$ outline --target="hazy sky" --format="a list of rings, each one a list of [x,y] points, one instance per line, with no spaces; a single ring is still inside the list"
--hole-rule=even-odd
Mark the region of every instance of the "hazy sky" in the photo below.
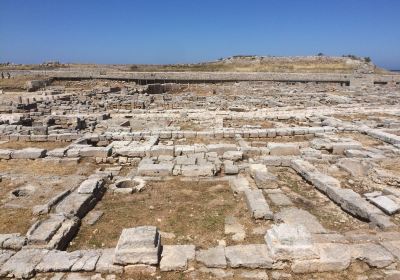
[[[62,62],[103,63],[179,63],[205,61],[240,54],[274,55],[279,56],[314,55],[320,52],[329,55],[355,54],[361,56],[370,56],[377,65],[393,69],[400,69],[400,0],[186,0],[113,0],[0,0],[0,62],[8,61],[18,63],[39,63],[49,60],[58,60]]]

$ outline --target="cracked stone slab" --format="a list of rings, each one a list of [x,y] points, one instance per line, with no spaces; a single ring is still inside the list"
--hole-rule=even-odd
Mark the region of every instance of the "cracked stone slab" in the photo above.
[[[0,248],[2,249],[19,250],[26,244],[27,240],[28,239],[24,236],[22,236],[18,233],[12,233],[10,234],[0,234]]]
[[[333,272],[342,271],[348,268],[351,262],[351,254],[348,245],[342,244],[328,243],[323,244],[318,244],[319,259],[303,260],[294,260],[291,268],[294,273],[304,273],[327,272]]]
[[[266,232],[265,239],[266,243],[274,259],[280,260],[303,259],[313,259],[318,258],[315,246],[314,246],[310,232],[306,230],[303,226],[299,225],[279,224],[280,225],[275,225],[270,229]]]
[[[166,271],[187,270],[187,265],[189,260],[193,260],[195,256],[195,245],[164,245],[163,248],[162,255],[160,263],[160,271]]]
[[[225,255],[225,247],[223,246],[216,246],[218,247],[211,248],[204,250],[200,250],[196,252],[196,260],[201,263],[210,268],[225,268],[227,267],[227,263]]]
[[[80,259],[82,255],[79,251],[71,252],[53,250],[48,252],[42,259],[40,263],[36,266],[35,270],[38,272],[65,272],[69,271],[76,262]]]
[[[107,249],[101,250],[101,255],[97,261],[95,271],[101,273],[122,273],[123,271],[123,267],[118,265],[114,265],[115,249],[113,248],[109,248],[111,249]]]
[[[257,189],[253,190],[249,189],[244,192],[245,196],[246,203],[250,211],[253,218],[258,219],[271,219],[273,218],[273,214],[268,205],[263,194],[262,190]]]
[[[241,245],[229,246],[225,248],[225,252],[228,263],[230,267],[235,268],[240,268],[238,267],[247,268],[272,268],[273,261],[268,252],[268,247],[263,244],[252,244],[248,245]]]
[[[304,210],[293,207],[289,207],[291,208],[286,208],[275,214],[274,219],[278,221],[282,221],[287,224],[292,225],[300,225],[307,229],[311,233],[326,233],[325,228],[321,225],[316,217],[308,212]]]
[[[27,236],[29,244],[45,244],[50,241],[62,224],[66,219],[66,217],[62,215],[50,215],[48,219],[42,220],[35,223],[28,231]]]
[[[77,251],[81,256],[73,265],[71,268],[72,273],[73,272],[82,271],[87,271],[87,272],[95,270],[97,262],[99,259],[101,255],[101,251],[97,250],[79,250],[81,251]]]
[[[272,202],[274,204],[278,206],[292,206],[293,204],[289,197],[282,193],[268,193],[268,197]]]
[[[69,216],[76,216],[80,218],[84,217],[94,206],[96,204],[97,198],[91,194],[82,194],[75,192],[69,195],[56,206],[55,211],[56,213],[63,214]]]
[[[351,252],[352,258],[360,260],[366,262],[370,266],[380,268],[386,267],[394,262],[394,258],[392,254],[387,250],[381,246],[376,244],[370,243],[364,244],[357,244],[351,245]]]
[[[233,192],[236,193],[242,193],[246,190],[249,190],[250,188],[250,184],[248,180],[245,177],[241,176],[236,177],[238,178],[234,178],[230,180],[230,186]]]
[[[48,252],[47,250],[35,249],[23,249],[14,254],[11,258],[6,261],[1,268],[0,273],[0,277],[4,277],[27,278],[33,277],[35,274],[35,268],[37,265]]]
[[[373,197],[369,198],[369,200],[372,204],[376,206],[384,212],[389,215],[392,215],[400,211],[400,205],[386,196],[376,196],[378,197]]]
[[[11,250],[0,250],[0,268],[2,264],[3,264],[15,254],[15,252]]]

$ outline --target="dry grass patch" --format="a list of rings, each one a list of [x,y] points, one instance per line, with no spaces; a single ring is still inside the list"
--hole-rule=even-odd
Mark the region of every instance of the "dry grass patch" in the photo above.
[[[52,175],[56,176],[71,175],[77,174],[78,175],[83,175],[87,176],[91,174],[97,167],[95,164],[87,162],[82,162],[78,164],[71,162],[62,162],[50,161],[45,159],[29,160],[22,160],[6,160],[0,161],[0,170],[3,172],[8,172],[12,171],[14,173],[21,174],[38,176],[43,175]]]
[[[288,190],[284,193],[289,196],[296,207],[307,211],[316,216],[318,220],[326,229],[334,231],[343,232],[356,229],[368,229],[368,225],[362,222],[343,211],[342,209],[323,194],[318,191],[310,184],[305,181],[294,171],[288,168],[277,168],[273,171],[277,176],[283,189]]]
[[[39,142],[19,141],[11,141],[4,143],[0,144],[0,149],[14,149],[19,150],[17,149],[32,148],[40,148],[50,150],[58,148],[62,148],[66,147],[71,144],[69,143],[71,142],[63,142],[59,141],[53,142]]]
[[[25,90],[26,88],[26,84],[28,81],[40,79],[44,79],[47,77],[41,76],[20,76],[16,77],[13,77],[9,79],[0,79],[0,89],[11,90]],[[6,76],[7,71],[3,71],[4,75]]]
[[[241,199],[234,197],[227,182],[205,181],[181,181],[177,178],[161,182],[148,182],[143,192],[130,195],[120,195],[107,192],[103,198],[94,209],[104,211],[102,218],[93,227],[83,224],[77,236],[72,243],[69,250],[73,250],[85,248],[114,247],[119,239],[122,229],[144,225],[155,225],[163,232],[173,233],[176,237],[168,239],[163,237],[163,244],[194,244],[199,247],[207,248],[217,245],[217,241],[225,238],[224,231],[224,221],[226,216],[233,215],[246,227],[252,223],[244,203]]]
[[[377,139],[371,137],[367,135],[359,133],[338,133],[337,135],[342,138],[350,138],[355,140],[359,142],[364,146],[367,147],[372,147],[384,145],[385,143]]]

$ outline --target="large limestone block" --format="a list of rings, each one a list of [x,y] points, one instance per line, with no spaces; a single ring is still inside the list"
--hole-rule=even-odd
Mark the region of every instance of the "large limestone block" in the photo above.
[[[295,156],[300,155],[300,151],[299,146],[298,144],[288,143],[274,143],[270,142],[267,146],[270,152],[270,155],[275,156]]]
[[[157,228],[153,226],[141,226],[139,227],[124,229],[122,232],[116,248],[114,260],[114,264],[119,264],[123,265],[132,264],[145,264],[154,265],[158,264],[160,255],[161,241],[160,235]]]
[[[211,248],[204,250],[200,250],[196,252],[196,260],[201,263],[210,268],[226,268],[227,264],[225,254],[225,247],[223,246],[216,246],[218,247]]]
[[[4,263],[0,270],[0,277],[4,277],[27,278],[32,278],[35,274],[35,268],[37,265],[48,252],[47,250],[35,249],[24,249],[19,251]]]
[[[382,268],[388,266],[394,262],[394,258],[392,254],[387,250],[381,246],[376,244],[370,243],[363,244],[357,244],[351,245],[351,252],[352,258],[361,260],[365,262],[369,265],[373,267]]]
[[[266,245],[262,244],[251,244],[247,245],[243,245],[229,246],[225,248],[225,252],[228,263],[230,267],[235,268],[243,267],[244,268],[272,268],[273,261],[268,253],[268,249]]]
[[[275,214],[274,219],[285,223],[291,225],[298,226],[303,226],[308,232],[313,233],[326,233],[325,229],[319,222],[317,218],[305,210],[299,209],[295,207],[283,208],[280,212]]]
[[[270,229],[266,232],[265,239],[266,243],[274,259],[280,260],[303,259],[311,259],[318,258],[318,253],[317,255],[316,249],[312,241],[311,234],[303,226],[299,225],[279,224],[280,225],[275,225]]]
[[[195,256],[195,245],[164,245],[163,247],[161,259],[160,264],[160,271],[168,271],[187,270],[188,260],[193,260]]]
[[[263,194],[262,190],[257,189],[255,190],[250,189],[245,191],[244,192],[247,206],[249,209],[253,218],[258,219],[271,219],[273,218],[273,214],[268,205]]]
[[[35,148],[27,148],[19,150],[15,150],[11,153],[11,157],[14,159],[33,159],[42,158],[46,156],[46,151],[45,149]]]
[[[75,192],[69,195],[56,206],[55,211],[56,213],[63,214],[67,216],[76,216],[82,218],[94,207],[97,201],[97,198],[91,194],[82,194]]]
[[[294,260],[291,268],[294,273],[305,273],[328,272],[336,272],[344,270],[348,268],[350,264],[351,260],[351,256],[349,246],[345,244],[324,243],[322,244],[318,244],[319,259],[303,260]]]
[[[167,163],[153,164],[143,163],[145,164],[140,164],[138,168],[138,175],[143,176],[168,176],[172,175],[172,171],[174,166],[175,165]]]
[[[181,172],[182,176],[191,177],[209,177],[214,176],[215,172],[216,172],[216,168],[214,164],[206,164],[202,165],[183,165],[181,168]]]
[[[63,272],[70,271],[71,267],[81,258],[81,254],[79,251],[71,252],[53,250],[51,251],[43,257],[40,263],[36,266],[35,270],[38,272]]]

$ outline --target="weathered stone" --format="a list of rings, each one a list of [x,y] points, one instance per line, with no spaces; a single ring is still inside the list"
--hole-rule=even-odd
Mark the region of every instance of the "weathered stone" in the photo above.
[[[278,178],[270,173],[268,172],[259,171],[255,171],[252,176],[258,188],[263,189],[274,189],[278,187]]]
[[[116,248],[114,262],[116,264],[126,265],[127,264],[148,264],[153,265],[158,264],[160,255],[160,249],[161,241],[160,236],[156,227],[152,226],[140,226],[140,227],[125,229],[122,232]]]
[[[5,159],[7,160],[11,158],[11,155],[13,151],[12,150],[4,149],[0,149],[0,159]]]
[[[5,276],[9,277],[22,278],[31,278],[35,273],[35,268],[37,265],[48,252],[47,250],[33,249],[25,249],[19,251],[13,255],[10,259],[4,263],[0,270],[0,277],[5,277]]]
[[[300,152],[299,145],[290,143],[275,143],[269,142],[271,143],[268,143],[267,147],[270,151],[270,155],[275,156],[291,156],[300,155]]]
[[[82,194],[75,192],[69,195],[63,200],[59,203],[55,209],[55,213],[63,214],[69,216],[76,216],[81,218],[85,216],[87,212],[89,212],[95,205],[98,199],[94,195],[90,194]]]
[[[227,151],[226,153],[225,151],[222,157],[222,158],[226,160],[237,161],[241,160],[243,157],[243,152],[241,151]]]
[[[0,248],[3,249],[19,250],[20,249],[26,244],[27,240],[28,239],[24,236],[22,236],[18,233],[14,233],[10,234],[0,234]]]
[[[230,186],[233,192],[236,193],[242,193],[246,190],[248,190],[250,189],[250,185],[248,180],[244,177],[239,175],[237,178],[232,178],[230,181]]]
[[[265,199],[261,190],[253,190],[249,189],[249,190],[244,191],[245,196],[247,205],[250,211],[253,218],[258,219],[271,219],[273,218],[273,214],[269,208],[269,207]]]
[[[268,276],[266,272],[264,271],[244,271],[240,273],[240,277],[244,279],[261,280],[268,280]]]
[[[210,152],[215,152],[221,155],[226,152],[229,151],[237,151],[237,148],[235,144],[210,144],[208,145],[207,146],[207,150]]]
[[[195,256],[195,245],[164,245],[163,247],[160,264],[160,271],[167,271],[186,270],[187,268],[188,260],[193,260]]]
[[[91,194],[96,195],[101,191],[101,187],[102,189],[104,183],[103,180],[95,178],[91,178],[86,180],[81,183],[77,190],[78,193],[83,194]]]
[[[101,273],[122,273],[123,271],[123,267],[118,265],[114,265],[115,251],[114,247],[111,249],[105,249],[101,251],[101,255],[96,264],[96,268],[95,271]]]
[[[221,246],[217,246],[217,247],[206,249],[208,250],[200,250],[196,252],[196,260],[201,263],[205,265],[206,267],[215,268],[226,268],[227,264],[225,256],[225,247]]]
[[[159,163],[161,164],[140,164],[138,168],[138,175],[143,176],[167,176],[172,175],[172,171],[174,166],[173,164],[163,163]]]
[[[400,205],[389,198],[390,197],[384,196],[376,196],[378,197],[373,197],[369,199],[372,204],[373,204],[389,215],[392,215],[396,213],[400,210]]]
[[[282,193],[268,193],[268,196],[269,198],[275,205],[280,206],[292,206],[293,204],[289,197]]]
[[[46,153],[46,151],[45,149],[35,148],[26,148],[24,149],[18,150],[14,150],[11,155],[12,158],[15,159],[34,159],[41,158],[45,157]]]
[[[202,273],[211,274],[218,279],[227,278],[231,278],[234,276],[233,272],[225,270],[226,269],[216,268],[210,268],[202,267],[198,270]]]
[[[15,252],[11,250],[0,250],[0,269],[2,265],[15,254]]]
[[[230,267],[235,268],[241,267],[248,268],[272,268],[273,261],[269,255],[267,246],[263,244],[251,244],[249,245],[243,245],[229,246],[225,248],[225,252],[228,263]]]
[[[42,245],[47,244],[56,233],[66,219],[66,217],[62,215],[50,215],[48,219],[36,222],[28,231],[27,236],[29,244]]]
[[[313,233],[326,233],[326,231],[322,225],[318,222],[317,218],[308,212],[304,210],[293,207],[289,207],[281,210],[281,211],[275,214],[274,219],[278,221],[281,221],[289,225],[298,226],[303,226],[308,232]]]
[[[158,269],[154,266],[140,264],[136,264],[138,265],[130,265],[124,266],[124,273],[129,275],[131,274],[150,275],[154,275]]]
[[[40,263],[36,266],[35,270],[38,272],[63,272],[70,271],[71,267],[75,264],[75,262],[81,258],[81,253],[78,251],[72,252],[58,251],[54,250],[48,252],[42,259]]]
[[[75,272],[80,271],[90,272],[95,270],[97,262],[99,259],[101,255],[101,251],[97,250],[82,250],[80,251],[76,251],[81,257],[75,262],[71,268],[71,271]]]
[[[103,216],[104,212],[102,211],[90,211],[85,217],[83,220],[84,223],[88,225],[93,225]]]
[[[267,232],[265,236],[265,240],[272,257],[278,260],[303,259],[313,259],[318,257],[315,246],[313,244],[311,235],[304,227],[300,225],[295,225],[281,224],[279,225],[275,225],[270,229]]]
[[[234,175],[239,173],[239,169],[238,166],[235,165],[231,162],[225,161],[224,164],[224,173],[227,175]]]
[[[351,252],[352,258],[361,260],[365,262],[370,266],[380,268],[385,267],[393,263],[394,261],[392,254],[382,247],[376,244],[369,243],[367,244],[355,244],[351,246]]]
[[[362,177],[367,175],[368,174],[369,166],[362,161],[357,159],[349,158],[342,158],[344,159],[340,159],[337,165],[344,170],[351,174],[352,177]]]
[[[333,244],[318,244],[319,259],[303,260],[295,260],[292,265],[292,271],[295,273],[311,273],[320,272],[341,271],[346,269],[350,266],[351,256],[349,246],[344,244]]]
[[[193,177],[209,177],[214,175],[216,171],[215,166],[212,164],[206,164],[204,165],[194,165],[182,166],[181,170],[182,176]]]

